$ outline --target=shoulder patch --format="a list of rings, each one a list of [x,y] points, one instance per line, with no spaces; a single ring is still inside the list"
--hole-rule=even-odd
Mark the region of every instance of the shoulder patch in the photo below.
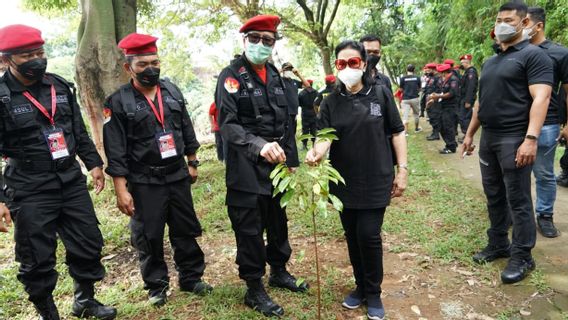
[[[66,95],[57,95],[56,98],[56,103],[67,103],[68,101],[68,96]]]
[[[232,77],[228,77],[225,79],[224,86],[225,90],[230,93],[232,94],[238,92],[240,85],[238,81],[234,78]]]
[[[104,124],[108,123],[111,119],[112,113],[112,109],[107,107],[104,107],[103,110],[104,121],[103,124]]]
[[[136,111],[140,111],[146,109],[147,107],[146,103],[143,101],[141,101],[137,103],[136,107]]]

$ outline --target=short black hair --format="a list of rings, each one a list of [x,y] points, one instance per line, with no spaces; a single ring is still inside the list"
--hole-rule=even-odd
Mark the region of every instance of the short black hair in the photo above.
[[[542,23],[544,27],[546,23],[546,13],[544,9],[540,7],[529,7],[527,12],[530,16],[530,20],[536,23]]]
[[[506,11],[516,11],[517,16],[521,17],[522,18],[526,17],[528,9],[527,5],[521,1],[512,1],[502,5],[499,9],[499,12]]]
[[[378,36],[370,34],[364,35],[366,36],[361,37],[359,41],[362,43],[365,42],[371,42],[378,41],[382,46],[382,42],[381,40]]]
[[[415,66],[413,64],[409,64],[406,69],[408,72],[414,72],[415,70]]]

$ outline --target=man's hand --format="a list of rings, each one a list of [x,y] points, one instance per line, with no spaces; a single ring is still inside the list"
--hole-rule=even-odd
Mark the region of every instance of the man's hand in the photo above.
[[[529,165],[533,164],[536,158],[538,143],[537,145],[537,140],[525,139],[518,149],[516,155],[515,159],[517,168],[520,168]]]
[[[473,151],[475,150],[475,146],[473,143],[473,137],[469,135],[466,135],[460,148],[460,156],[462,160],[467,155],[472,155]]]
[[[277,142],[272,142],[264,145],[260,152],[260,155],[264,158],[270,163],[273,164],[281,163],[286,161],[286,156],[284,151]]]
[[[323,157],[323,155],[318,153],[315,149],[310,149],[307,153],[306,155],[305,162],[306,163],[311,166],[315,166],[319,164],[321,161]]]
[[[194,183],[197,181],[198,176],[198,172],[197,168],[194,167],[190,165],[188,165],[188,170],[191,177],[191,182]]]
[[[299,73],[298,69],[295,68],[291,71],[295,74],[293,75],[299,76],[300,73]]]
[[[392,188],[391,193],[391,198],[403,196],[402,195],[405,190],[407,186],[407,169],[403,168],[399,168],[398,172],[395,177]]]
[[[93,184],[95,188],[95,192],[97,195],[104,189],[105,185],[105,179],[104,174],[101,168],[97,167],[91,170],[91,175],[93,179]]]
[[[464,105],[465,109],[470,109],[471,108],[471,104],[469,103],[465,103]]]
[[[565,137],[563,138],[568,141],[568,125],[566,125],[560,133],[559,140],[561,137]]]
[[[117,206],[120,211],[128,216],[132,217],[135,213],[135,209],[133,199],[131,195],[128,191],[122,191],[124,192],[117,193]]]
[[[6,205],[4,203],[0,203],[0,232],[8,232],[8,229],[11,225],[11,221],[12,223],[10,212]]]

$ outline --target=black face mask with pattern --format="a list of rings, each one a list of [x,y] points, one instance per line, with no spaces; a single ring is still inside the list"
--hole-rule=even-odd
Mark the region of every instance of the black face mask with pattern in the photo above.
[[[42,79],[45,74],[47,66],[47,58],[36,58],[23,63],[19,65],[16,64],[16,70],[24,77],[29,80],[35,80],[37,81]]]

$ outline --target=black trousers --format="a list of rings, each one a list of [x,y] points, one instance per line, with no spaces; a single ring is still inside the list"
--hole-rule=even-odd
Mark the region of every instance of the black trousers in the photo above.
[[[457,150],[457,144],[455,136],[456,136],[457,116],[456,111],[456,107],[452,106],[442,106],[441,123],[441,134],[443,139],[446,144],[446,148],[453,151]]]
[[[503,246],[509,246],[508,229],[512,218],[513,231],[512,238],[512,255],[524,258],[530,257],[536,240],[536,230],[531,193],[531,178],[532,166],[526,166],[522,168],[517,168],[515,162],[516,153],[518,148],[524,140],[524,137],[503,137],[483,131],[481,136],[479,153],[483,187],[486,196],[490,223],[490,227],[487,232],[490,245]]]
[[[56,259],[57,234],[66,248],[66,263],[69,268],[69,274],[77,282],[93,282],[101,280],[106,272],[100,260],[103,243],[103,239],[99,228],[92,201],[88,192],[85,177],[72,183],[63,185],[61,189],[45,191],[26,191],[10,189],[6,190],[8,206],[15,224],[15,249],[16,259],[20,264],[18,279],[24,286],[31,302],[40,302],[51,295],[56,285],[58,274],[55,269]]]
[[[229,215],[235,235],[237,247],[237,253],[236,262],[239,267],[239,274],[240,278],[246,281],[253,280],[258,280],[264,276],[266,263],[275,268],[284,267],[288,261],[291,255],[291,248],[288,239],[288,229],[286,211],[279,206],[280,197],[273,197],[266,195],[257,195],[257,208],[248,208],[244,207],[228,206],[228,211]],[[267,233],[267,242],[265,245],[263,235],[265,229]]]
[[[381,231],[385,212],[385,208],[359,210],[346,208],[340,215],[347,242],[349,255],[354,275],[358,289],[366,295],[367,299],[374,299],[381,294],[381,286],[383,279],[383,257]]]
[[[195,238],[201,235],[201,227],[193,207],[190,185],[190,177],[182,180],[164,185],[142,184],[135,183],[129,184],[129,190],[134,200],[135,208],[135,213],[130,222],[132,244],[138,251],[142,277],[145,284],[145,288],[152,293],[166,289],[169,285],[168,269],[164,257],[164,249],[163,242],[165,225],[167,224],[169,229],[169,236],[173,251],[176,269],[179,273],[179,287],[189,287],[200,280],[205,268],[204,255]]]
[[[296,132],[297,126],[296,115],[290,115],[288,123],[288,130],[285,139],[290,143],[285,143],[284,150],[286,152],[287,160],[287,164],[291,167],[299,167],[298,151],[296,143]]]
[[[441,129],[441,118],[442,112],[441,105],[438,103],[433,103],[427,110],[429,121],[433,129],[433,133],[434,135],[438,135],[440,133]]]
[[[459,123],[462,134],[466,134],[472,116],[472,112],[473,104],[470,108],[466,109],[465,106],[465,102],[463,99],[460,103],[458,114],[459,119]]]
[[[305,120],[302,118],[302,135],[309,134],[315,137],[317,133],[317,124],[316,119],[312,119]],[[303,142],[304,148],[307,148],[308,140],[309,139],[305,139],[301,141]],[[312,142],[315,142],[315,138],[311,138]]]
[[[217,157],[219,161],[224,161],[225,159],[225,155],[226,153],[224,149],[224,145],[222,137],[220,131],[216,131],[214,132],[215,136],[215,143],[216,147]]]

